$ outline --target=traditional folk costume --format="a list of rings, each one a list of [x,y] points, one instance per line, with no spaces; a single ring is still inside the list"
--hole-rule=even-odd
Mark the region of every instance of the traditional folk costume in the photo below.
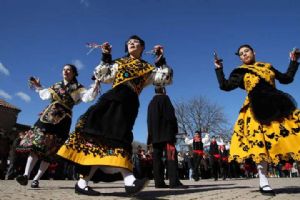
[[[271,64],[267,63],[257,62],[252,65],[243,65],[234,70],[227,81],[224,77],[222,68],[216,70],[220,88],[227,91],[240,87],[246,90],[247,96],[241,109],[236,123],[231,141],[229,161],[235,158],[240,162],[244,161],[247,157],[252,157],[255,162],[258,163],[263,160],[277,164],[280,159],[286,159],[290,156],[296,160],[300,160],[300,112],[296,107],[294,102],[291,96],[275,88],[275,79],[284,84],[291,83],[298,68],[299,63],[292,60],[286,73],[282,73],[273,68]]]
[[[138,95],[141,93],[144,87],[151,83],[158,85],[170,84],[172,79],[172,71],[164,65],[157,68],[143,60],[125,57],[112,61],[110,54],[103,54],[102,62],[96,68],[94,73],[97,79],[105,83],[113,83],[113,88],[101,96],[97,103],[89,108],[78,120],[75,130],[58,152],[60,156],[76,163],[82,166],[96,166],[91,169],[89,177],[84,180],[90,179],[97,167],[103,172],[107,174],[122,173],[125,183],[125,188],[127,190],[125,176],[133,171],[132,154],[132,148],[131,144],[133,140],[133,135],[132,131],[134,123],[138,113],[139,103]],[[130,189],[125,191],[130,193]],[[98,195],[96,194],[88,194],[89,195]]]
[[[88,102],[94,100],[98,93],[95,85],[88,90],[75,80],[69,83],[63,80],[46,89],[38,88],[36,90],[42,100],[50,100],[51,102],[42,112],[38,120],[29,131],[27,131],[23,139],[21,140],[19,145],[15,150],[19,152],[29,152],[33,153],[28,158],[28,159],[24,175],[17,178],[17,181],[22,185],[27,185],[28,179],[32,170],[38,159],[42,159],[40,170],[34,179],[32,187],[38,187],[38,180],[46,170],[48,167],[50,162],[56,154],[57,151],[68,137],[69,131],[71,125],[72,111],[73,106],[81,102]]]
[[[209,141],[209,135],[207,134],[206,133],[204,138],[198,137],[196,137],[196,136],[191,139],[187,138],[185,138],[185,143],[188,144],[192,144],[193,148],[193,172],[192,176],[195,181],[199,181],[199,175],[200,177],[199,170],[200,170],[199,167],[204,154],[203,145],[208,143]],[[200,134],[202,133],[197,133]]]
[[[178,131],[177,119],[175,114],[175,110],[168,95],[164,94],[156,94],[149,103],[147,115],[148,137],[147,143],[148,145],[152,144],[153,150],[153,171],[155,186],[157,188],[164,188],[168,187],[164,181],[164,170],[165,168],[162,159],[164,151],[165,152],[167,165],[170,188],[175,188],[182,187],[182,183],[179,181],[178,170],[178,164],[177,153],[175,145],[176,141],[176,135]]]
[[[216,182],[217,179],[218,180],[220,169],[220,157],[221,157],[219,153],[219,146],[216,140],[212,141],[211,140],[209,151],[210,157],[211,155],[212,166],[213,176]]]
[[[219,146],[220,164],[220,167],[223,178],[224,181],[228,176],[229,165],[228,162],[228,157],[229,153],[227,149],[226,151],[225,145],[220,145],[222,146]]]
[[[222,68],[215,69],[221,90],[229,91],[239,87],[246,90],[247,96],[239,114],[234,130],[231,141],[229,160],[236,160],[241,163],[246,159],[251,157],[257,165],[260,180],[260,193],[267,195],[275,195],[268,182],[267,178],[267,163],[272,161],[275,165],[282,159],[287,160],[291,157],[296,160],[300,160],[300,110],[296,109],[295,103],[291,96],[275,88],[275,78],[281,83],[287,84],[292,82],[298,67],[299,63],[295,61],[291,61],[286,73],[282,73],[277,70],[269,63],[256,62],[251,65],[244,64],[232,71],[228,80],[225,79]]]

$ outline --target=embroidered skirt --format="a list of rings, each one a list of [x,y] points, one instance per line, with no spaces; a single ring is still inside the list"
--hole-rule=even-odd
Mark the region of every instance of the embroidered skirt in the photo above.
[[[139,105],[138,96],[127,86],[122,86],[122,85],[112,89],[103,95],[102,95],[96,104],[92,106],[81,116],[76,125],[75,131],[69,136],[69,138],[60,149],[57,154],[62,157],[83,166],[101,165],[125,168],[131,171],[133,167],[132,158],[132,149],[131,144],[133,140],[132,130],[137,114]]]
[[[108,146],[105,144],[87,137],[86,135],[84,138],[82,133],[73,132],[63,146],[61,147],[57,153],[60,156],[77,164],[85,166],[101,165],[108,166],[125,168],[131,171],[133,170],[133,165],[131,156],[131,152],[129,152],[122,148],[117,148]]]
[[[25,136],[20,142],[20,144],[16,147],[16,151],[22,153],[28,153],[32,152],[36,154],[41,159],[50,162],[56,154],[58,150],[64,143],[68,136],[70,129],[71,123],[71,119],[69,116],[65,116],[58,124],[44,123],[39,119],[31,129],[25,132]]]
[[[246,158],[252,157],[255,162],[258,163],[264,160],[277,164],[281,159],[286,160],[292,157],[292,158],[296,160],[300,160],[300,110],[296,110],[289,116],[279,121],[273,121],[268,125],[259,123],[258,121],[254,119],[253,114],[249,107],[242,110],[239,114],[236,124],[235,124],[230,146],[230,152],[229,161],[235,159],[239,162],[243,162]]]

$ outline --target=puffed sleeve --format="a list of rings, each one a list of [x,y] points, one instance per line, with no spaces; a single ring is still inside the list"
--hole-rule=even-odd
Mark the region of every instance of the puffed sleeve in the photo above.
[[[202,143],[204,144],[208,144],[210,141],[210,137],[209,133],[206,133],[204,137],[203,139],[202,137]]]
[[[295,61],[290,61],[290,62],[289,66],[286,72],[284,73],[282,73],[277,70],[272,66],[272,70],[273,70],[275,74],[275,78],[281,83],[284,84],[288,84],[292,82],[293,82],[294,77],[298,69],[299,63]]]
[[[187,137],[186,136],[184,141],[186,145],[187,143],[188,145],[193,144],[193,139],[190,139]]]
[[[166,60],[164,56],[160,56],[158,60],[155,61],[155,65],[156,67],[149,76],[146,82],[146,85],[152,84],[158,86],[163,86],[172,84],[173,78],[173,71],[171,67],[167,65]]]
[[[89,89],[85,89],[85,88],[81,90],[79,94],[80,94],[80,97],[81,101],[86,103],[92,101],[96,98],[99,93],[100,89],[100,85],[98,85],[94,83],[94,85],[93,83]]]
[[[101,82],[106,83],[111,83],[113,82],[116,75],[116,73],[118,69],[118,64],[116,63],[108,64],[110,63],[106,63],[102,61],[101,62],[96,68],[95,67],[94,74],[95,78]]]
[[[118,65],[112,61],[112,57],[111,54],[102,53],[102,56],[101,61],[99,65],[95,67],[94,73],[94,77],[101,82],[106,83],[111,83],[113,82],[116,75],[116,73],[118,69]]]
[[[48,100],[52,98],[52,96],[49,90],[47,89],[49,88],[44,89],[46,88],[39,87],[38,89],[37,87],[35,91],[38,93],[39,93],[39,95],[42,100]]]
[[[152,85],[163,86],[172,84],[173,76],[173,71],[170,66],[164,65],[163,66],[156,68],[151,72],[147,80],[145,85],[154,84]]]
[[[217,78],[218,80],[220,89],[225,91],[229,91],[237,88],[238,87],[242,87],[243,89],[243,79],[245,72],[244,74],[243,70],[237,69],[233,70],[230,75],[228,79],[226,79],[223,70],[223,68],[217,68],[216,70],[215,68]]]

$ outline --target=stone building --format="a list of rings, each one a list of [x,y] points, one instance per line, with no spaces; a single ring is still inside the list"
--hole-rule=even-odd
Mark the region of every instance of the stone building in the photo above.
[[[15,138],[18,132],[27,130],[31,127],[30,126],[17,123],[18,114],[22,111],[21,110],[15,106],[10,104],[4,100],[2,99],[0,99],[0,131],[10,138],[11,140]]]

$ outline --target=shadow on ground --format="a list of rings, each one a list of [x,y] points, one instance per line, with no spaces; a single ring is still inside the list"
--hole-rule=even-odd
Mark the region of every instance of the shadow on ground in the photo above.
[[[172,195],[181,195],[195,193],[208,192],[206,191],[223,190],[234,189],[241,188],[239,189],[246,188],[251,188],[246,186],[220,187],[215,187],[217,185],[212,185],[213,187],[209,188],[208,189],[206,185],[196,186],[198,187],[193,186],[189,188],[185,189],[166,189],[162,190],[156,189],[153,191],[145,191],[141,192],[132,198],[132,199],[141,200],[159,200],[170,199],[168,198],[164,198],[164,197]],[[127,197],[129,196],[124,193],[120,192],[117,192],[113,193],[106,193],[102,195],[105,196],[112,196],[123,197]],[[235,185],[233,184],[227,184],[230,185]]]
[[[300,187],[295,187],[297,186],[292,187],[290,186],[288,187],[287,187],[275,189],[273,190],[277,193],[275,194],[281,194],[279,193],[286,194],[296,194],[300,193]]]

